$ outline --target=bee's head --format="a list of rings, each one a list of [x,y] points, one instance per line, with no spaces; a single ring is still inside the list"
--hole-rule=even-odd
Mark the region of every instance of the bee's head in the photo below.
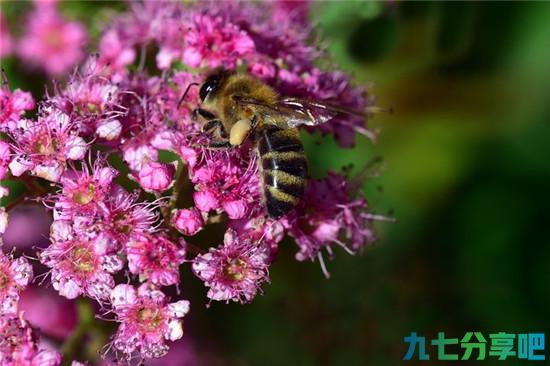
[[[206,98],[216,93],[219,89],[223,82],[229,74],[229,71],[223,70],[219,70],[207,77],[200,87],[199,96],[202,102],[204,102]]]

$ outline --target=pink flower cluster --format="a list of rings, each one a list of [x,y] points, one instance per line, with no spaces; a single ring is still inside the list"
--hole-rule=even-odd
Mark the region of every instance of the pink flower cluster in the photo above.
[[[60,363],[61,357],[58,352],[51,350],[39,349],[36,341],[36,337],[24,317],[22,312],[19,308],[20,293],[28,286],[33,277],[33,268],[27,259],[23,257],[15,258],[11,255],[6,255],[3,250],[3,244],[0,238],[0,364],[9,366],[24,365],[37,365],[54,366]]]
[[[22,257],[15,259],[10,256],[6,256],[3,252],[0,251],[0,314],[4,315],[5,314],[16,315],[18,311],[19,295],[22,290],[24,290],[32,279],[33,275],[33,270],[31,265],[26,258]],[[0,241],[0,249],[2,244]]]
[[[31,366],[56,366],[60,364],[61,360],[61,356],[56,350],[43,349],[39,349],[34,332],[26,320],[24,319],[22,314],[16,315],[12,314],[6,315],[2,314],[0,317],[0,364],[8,366],[28,365]]]
[[[64,75],[84,58],[84,48],[87,42],[87,31],[82,23],[65,19],[59,11],[57,1],[46,1],[36,0],[32,11],[27,14],[24,27],[25,31],[19,39],[15,40],[10,36],[5,20],[0,12],[0,59],[8,56],[13,53],[17,54],[28,66],[41,69],[51,76],[59,77]]]
[[[267,216],[262,199],[262,180],[255,149],[250,143],[228,150],[212,150],[205,147],[211,137],[201,132],[201,127],[190,112],[199,105],[198,90],[192,87],[182,104],[179,100],[189,84],[201,82],[208,71],[216,67],[244,70],[263,80],[284,95],[311,99],[361,111],[373,102],[363,89],[352,85],[349,76],[340,71],[321,71],[314,61],[327,55],[317,46],[309,43],[311,29],[307,21],[307,4],[232,2],[183,5],[176,2],[130,2],[128,11],[113,18],[99,40],[99,54],[90,56],[64,86],[59,85],[38,104],[36,118],[27,118],[24,113],[36,107],[29,93],[10,90],[5,82],[0,90],[0,130],[8,139],[0,142],[0,175],[18,177],[43,189],[41,201],[53,212],[49,246],[38,253],[39,261],[48,268],[52,287],[68,300],[83,296],[96,300],[103,311],[120,324],[110,347],[124,358],[159,358],[168,352],[168,342],[183,337],[182,319],[190,309],[189,301],[181,299],[171,302],[162,290],[167,286],[182,286],[179,269],[187,264],[208,289],[206,296],[215,301],[250,303],[269,280],[269,268],[276,259],[279,243],[286,234],[294,238],[298,246],[297,261],[319,259],[327,276],[322,251],[332,256],[334,244],[354,255],[375,240],[372,222],[379,217],[371,213],[356,184],[351,184],[344,175],[330,173],[326,178],[308,183],[304,197],[294,211],[277,220]],[[45,59],[51,47],[69,47],[72,53],[65,54],[63,62],[48,61],[52,75],[61,72],[78,59],[84,32],[75,24],[62,23],[53,4],[41,4],[48,17],[31,21],[27,43],[42,43],[33,56],[29,45],[25,58]],[[5,256],[0,257],[0,295],[2,313],[17,318],[18,294],[32,277],[32,269],[25,259],[14,260]],[[309,130],[333,135],[342,147],[353,145],[356,132],[371,136],[363,118],[345,115]],[[223,244],[195,246],[188,238],[217,221],[227,224]],[[25,357],[40,357],[35,345],[19,334]],[[150,45],[155,44],[156,72],[146,71],[144,66]],[[180,198],[185,193],[193,197],[192,207],[182,206]],[[27,334],[25,321],[20,320],[12,331]],[[40,29],[43,22],[60,33],[52,34]]]
[[[115,336],[114,347],[128,355],[136,351],[141,355],[150,358],[156,358],[165,355],[169,349],[164,340],[176,341],[183,336],[182,319],[189,311],[190,305],[188,301],[184,300],[168,303],[165,295],[154,287],[144,284],[137,289],[129,285],[120,284],[111,291],[111,303],[114,311],[121,324]]]

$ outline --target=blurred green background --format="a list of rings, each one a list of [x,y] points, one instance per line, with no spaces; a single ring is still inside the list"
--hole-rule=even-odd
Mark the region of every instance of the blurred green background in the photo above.
[[[327,262],[332,278],[326,281],[317,263],[299,263],[293,260],[296,247],[286,241],[271,272],[272,282],[250,306],[215,304],[206,309],[203,285],[188,275],[183,280],[184,295],[193,302],[193,312],[186,331],[205,353],[218,355],[224,365],[369,365],[428,364],[418,361],[401,361],[407,349],[402,338],[414,331],[431,339],[444,330],[448,337],[461,338],[466,331],[497,332],[544,332],[550,337],[550,219],[550,2],[352,2],[314,2],[312,17],[339,66],[354,74],[357,83],[373,83],[371,90],[381,106],[394,108],[394,113],[376,115],[370,125],[381,130],[376,145],[361,136],[355,149],[341,151],[330,138],[304,137],[315,177],[353,162],[356,170],[369,158],[379,154],[386,160],[381,176],[368,182],[364,189],[374,211],[384,214],[391,212],[398,222],[378,224],[380,240],[361,257],[351,257],[338,249],[334,260]],[[67,2],[62,7],[70,15],[90,23],[89,13],[112,5],[94,2]],[[40,91],[43,84],[31,79],[15,76],[11,86]],[[490,357],[476,365],[517,364],[517,359],[501,363]],[[435,349],[428,347],[432,360],[429,364],[437,364]]]

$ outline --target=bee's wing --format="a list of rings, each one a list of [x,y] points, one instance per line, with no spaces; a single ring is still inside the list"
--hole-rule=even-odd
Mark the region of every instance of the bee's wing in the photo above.
[[[339,114],[350,114],[362,116],[365,114],[356,111],[348,110],[323,102],[317,102],[294,98],[288,98],[282,99],[274,103],[267,103],[251,98],[238,98],[237,102],[242,105],[254,105],[255,109],[260,113],[266,122],[271,122],[280,125],[283,119],[289,127],[296,127],[301,125],[312,126],[318,125],[326,122],[333,118]]]

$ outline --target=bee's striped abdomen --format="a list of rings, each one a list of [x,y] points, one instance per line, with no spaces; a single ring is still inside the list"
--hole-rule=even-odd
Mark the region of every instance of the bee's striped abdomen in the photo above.
[[[301,141],[297,130],[292,128],[283,129],[276,126],[271,125],[262,128],[259,132],[258,141],[258,148],[261,161],[263,178],[264,200],[268,214],[272,217],[279,217],[284,215],[296,205],[303,194],[307,175],[307,163]]]

